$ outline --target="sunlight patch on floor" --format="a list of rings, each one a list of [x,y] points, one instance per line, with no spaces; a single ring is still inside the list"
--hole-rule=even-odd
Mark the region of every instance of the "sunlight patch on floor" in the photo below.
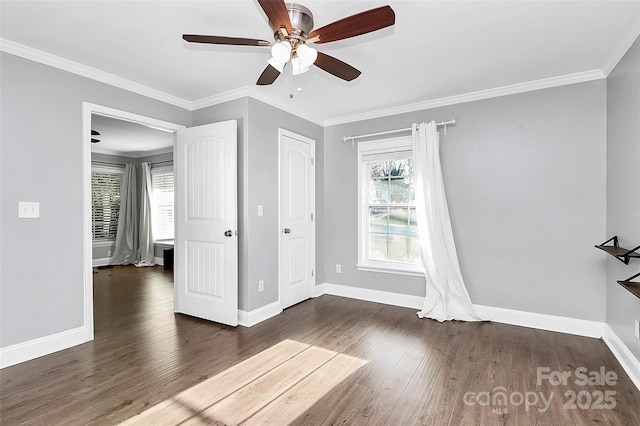
[[[165,401],[121,424],[128,425],[220,424],[233,425],[243,423],[247,425],[286,424],[296,419],[346,378],[368,362],[365,360],[291,340],[285,340]]]

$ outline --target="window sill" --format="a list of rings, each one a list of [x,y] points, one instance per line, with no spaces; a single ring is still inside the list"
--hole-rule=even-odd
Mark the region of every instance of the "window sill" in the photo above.
[[[386,273],[402,275],[415,276],[424,277],[424,270],[411,269],[389,266],[369,265],[363,264],[357,264],[356,267],[359,271],[375,272],[382,273]]]
[[[115,245],[115,240],[100,240],[98,241],[92,241],[92,246],[95,247],[109,247]]]
[[[154,244],[161,247],[173,247],[174,245],[174,240],[172,239],[170,240],[158,240],[154,241]]]

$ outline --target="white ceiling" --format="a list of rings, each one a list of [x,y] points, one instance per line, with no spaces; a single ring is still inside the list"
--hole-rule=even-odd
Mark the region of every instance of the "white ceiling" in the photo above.
[[[100,136],[91,136],[101,141],[98,143],[92,143],[91,148],[92,152],[113,155],[119,155],[132,158],[136,158],[173,151],[173,145],[174,137],[173,133],[150,128],[140,124],[104,116],[93,114],[91,120],[91,129],[99,132]]]
[[[255,38],[271,40],[272,33],[265,15],[256,0],[212,1],[11,1],[1,0],[1,32],[3,50],[13,52],[35,49],[68,61],[72,69],[87,69],[90,74],[109,82],[118,77],[134,90],[193,109],[241,96],[250,95],[321,124],[331,124],[384,111],[398,111],[413,104],[436,104],[477,93],[495,93],[529,87],[542,87],[605,77],[640,32],[640,1],[498,1],[333,1],[299,0],[313,12],[316,28],[352,14],[386,4],[390,4],[396,14],[396,26],[347,40],[318,45],[319,50],[343,60],[362,71],[362,76],[351,82],[345,82],[315,67],[305,74],[295,77],[285,71],[272,86],[256,87],[255,83],[270,56],[269,47],[220,46],[188,44],[181,39],[182,33],[190,33]],[[36,58],[42,52],[30,51]]]

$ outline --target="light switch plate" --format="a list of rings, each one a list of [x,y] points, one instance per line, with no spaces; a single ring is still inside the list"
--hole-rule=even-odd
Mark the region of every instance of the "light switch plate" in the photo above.
[[[39,202],[32,202],[20,201],[18,208],[18,218],[39,218]]]
[[[263,205],[258,205],[257,210],[258,217],[259,216],[263,216],[264,214],[264,209]]]

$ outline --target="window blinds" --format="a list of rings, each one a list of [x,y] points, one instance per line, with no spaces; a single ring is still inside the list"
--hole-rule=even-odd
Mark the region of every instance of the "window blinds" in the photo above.
[[[94,241],[108,241],[115,240],[117,231],[119,211],[120,209],[120,189],[122,181],[122,170],[115,169],[111,170],[92,170],[92,181],[91,191],[92,197],[92,237]]]
[[[174,176],[172,167],[161,167],[159,168],[152,168],[151,172],[152,186],[152,193],[153,215],[152,221],[154,240],[170,239],[174,239]]]

